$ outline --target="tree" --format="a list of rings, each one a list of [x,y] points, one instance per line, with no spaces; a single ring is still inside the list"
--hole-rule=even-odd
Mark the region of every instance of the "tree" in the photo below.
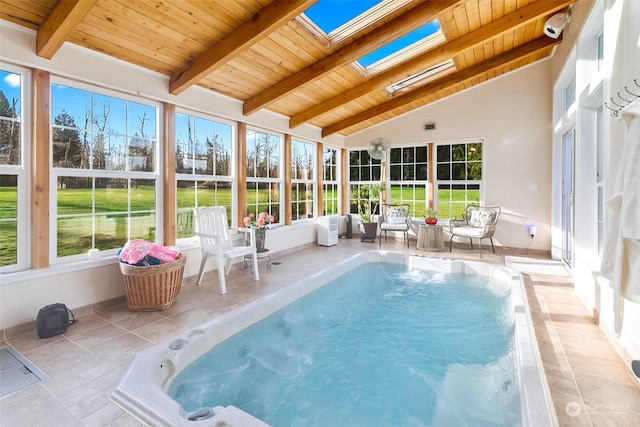
[[[10,119],[8,120],[0,119],[0,163],[9,164],[20,164],[20,122],[16,120],[19,116],[18,106],[20,100],[14,97],[10,102],[2,91],[0,91],[0,117]]]
[[[102,102],[101,105],[102,109],[99,114],[93,114],[91,119],[98,132],[94,137],[95,141],[93,149],[93,165],[94,169],[99,169],[104,170],[106,167],[106,158],[107,156],[105,144],[105,134],[107,126],[109,122],[110,108],[110,104],[107,102]]]
[[[75,122],[74,118],[63,109],[61,113],[54,118],[52,153],[53,162],[53,166],[57,167],[74,168],[78,168],[82,167],[84,151],[80,137],[80,133]]]

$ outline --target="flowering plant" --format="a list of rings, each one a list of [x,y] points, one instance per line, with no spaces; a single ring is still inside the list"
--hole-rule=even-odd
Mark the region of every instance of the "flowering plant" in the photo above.
[[[254,213],[249,213],[248,216],[244,217],[243,222],[247,228],[253,228],[264,229],[268,225],[275,222],[275,216],[271,215],[266,211],[263,211],[256,217]]]

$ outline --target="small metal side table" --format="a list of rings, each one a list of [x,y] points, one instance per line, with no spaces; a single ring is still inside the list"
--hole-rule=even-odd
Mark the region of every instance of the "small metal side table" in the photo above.
[[[271,267],[272,261],[271,257],[269,253],[269,249],[263,248],[258,248],[257,251],[257,257],[258,261],[262,260],[263,259],[267,259],[267,268],[270,269]],[[252,256],[247,254],[244,258],[244,268],[247,268],[248,266],[247,260],[252,258]]]
[[[440,225],[433,225],[421,224],[418,226],[417,245],[417,249],[427,251],[440,251],[444,250],[444,238],[443,227]]]

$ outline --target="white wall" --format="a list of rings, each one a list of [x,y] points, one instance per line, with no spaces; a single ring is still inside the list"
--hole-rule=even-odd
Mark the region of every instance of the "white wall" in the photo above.
[[[530,249],[550,251],[551,175],[551,85],[549,61],[545,60],[497,78],[411,112],[401,117],[368,129],[346,138],[347,147],[365,147],[372,138],[380,136],[386,137],[392,145],[477,139],[484,139],[483,196],[482,203],[489,205],[499,205],[503,209],[494,240],[500,245],[512,247],[524,248],[531,242],[526,226],[531,223],[537,223],[538,233],[531,244]],[[436,122],[436,129],[432,131],[423,131],[423,123]]]
[[[577,107],[563,117],[557,114],[558,128],[576,127],[575,168],[575,249],[572,273],[574,278],[576,294],[591,313],[612,344],[627,361],[640,358],[640,303],[625,301],[622,328],[619,334],[614,331],[614,296],[609,281],[599,275],[601,259],[598,253],[595,154],[595,109],[601,106],[618,92],[624,93],[624,87],[633,88],[633,78],[640,80],[640,2],[633,0],[583,0],[574,4],[571,23],[563,34],[564,40],[558,49],[552,63],[552,78],[555,85],[561,88],[567,72],[573,72],[576,77],[578,98]],[[604,143],[604,200],[608,199],[612,193],[624,141],[625,126],[604,107],[603,139]],[[594,38],[602,28],[605,35],[604,58],[604,70],[599,74],[594,72],[593,61],[589,54]],[[560,193],[559,171],[556,167],[555,174],[555,195]],[[554,247],[562,248],[559,232],[558,239],[554,241]],[[559,153],[560,138],[557,134],[555,138],[556,149]],[[558,230],[561,226],[559,216],[553,222]],[[561,208],[560,201],[556,199],[557,209]],[[605,215],[605,234],[607,231],[607,219]]]

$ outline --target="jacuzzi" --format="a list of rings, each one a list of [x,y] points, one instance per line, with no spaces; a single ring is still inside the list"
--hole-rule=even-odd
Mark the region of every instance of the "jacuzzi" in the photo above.
[[[266,296],[140,353],[133,362],[112,395],[114,401],[146,423],[155,426],[214,426],[218,425],[263,427],[267,424],[233,406],[204,408],[196,413],[186,413],[180,405],[166,393],[173,379],[189,365],[219,343],[356,267],[368,262],[386,262],[400,264],[412,268],[437,272],[485,276],[510,284],[514,324],[514,339],[522,426],[550,426],[558,424],[545,377],[531,320],[522,278],[519,273],[501,266],[478,262],[435,258],[381,251],[373,251],[359,254],[278,291]]]

